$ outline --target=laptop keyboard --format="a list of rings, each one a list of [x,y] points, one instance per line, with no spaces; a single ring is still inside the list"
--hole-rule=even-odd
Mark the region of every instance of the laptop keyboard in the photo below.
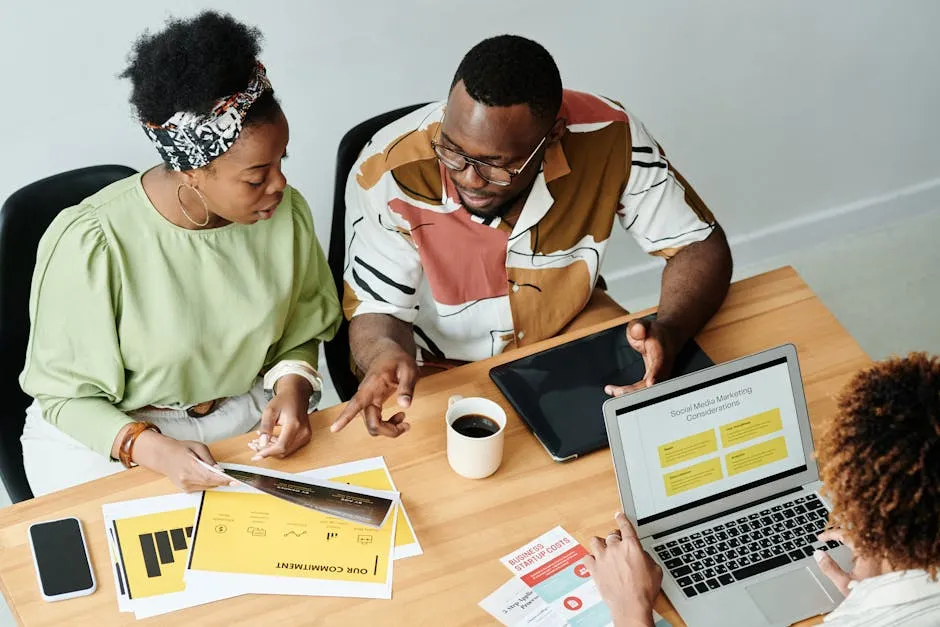
[[[654,546],[654,550],[687,597],[703,594],[799,560],[811,556],[815,548],[826,550],[840,546],[837,541],[819,542],[817,536],[826,526],[830,514],[818,495],[813,494],[767,508],[689,535]]]

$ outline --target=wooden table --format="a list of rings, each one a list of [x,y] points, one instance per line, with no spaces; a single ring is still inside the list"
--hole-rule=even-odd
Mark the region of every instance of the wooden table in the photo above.
[[[592,535],[609,532],[619,500],[609,453],[605,449],[568,464],[553,463],[492,384],[487,373],[492,366],[624,321],[626,317],[483,362],[472,364],[420,381],[409,415],[412,431],[397,440],[369,437],[360,421],[332,436],[327,428],[339,412],[339,406],[314,414],[312,443],[289,460],[264,462],[271,467],[292,472],[379,455],[385,456],[424,549],[424,555],[395,562],[392,601],[249,595],[143,621],[147,624],[244,625],[481,625],[495,622],[476,604],[511,577],[498,558],[559,524],[585,544]],[[137,469],[0,510],[0,586],[16,618],[25,625],[135,624],[134,615],[118,613],[102,518],[102,504],[174,492],[171,482],[149,471]],[[792,268],[784,268],[734,284],[724,305],[696,340],[716,363],[789,342],[798,347],[809,412],[815,430],[836,411],[835,395],[869,359]],[[40,596],[27,542],[27,525],[35,521],[75,515],[84,522],[99,588],[92,596],[48,604]],[[463,479],[451,471],[446,460],[443,415],[449,395],[486,396],[501,404],[509,414],[503,464],[493,477],[476,481]],[[213,454],[220,460],[249,464],[248,435],[212,445]],[[662,595],[656,608],[677,626],[684,625]]]

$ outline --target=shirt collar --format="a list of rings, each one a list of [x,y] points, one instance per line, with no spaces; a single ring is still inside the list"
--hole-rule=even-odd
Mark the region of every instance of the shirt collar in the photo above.
[[[569,174],[571,170],[560,142],[553,142],[546,149],[543,159],[541,171],[537,174],[519,217],[513,229],[511,237],[515,237],[531,228],[540,222],[552,207],[554,199],[547,185],[552,181]]]
[[[560,141],[555,141],[548,145],[544,153],[542,169],[545,181],[547,183],[564,176],[571,172],[569,164]]]
[[[908,604],[923,599],[940,595],[940,580],[934,581],[927,572],[922,570],[908,570],[893,572],[850,583],[850,593],[846,598],[825,620],[829,621],[844,616],[862,614],[874,609]]]

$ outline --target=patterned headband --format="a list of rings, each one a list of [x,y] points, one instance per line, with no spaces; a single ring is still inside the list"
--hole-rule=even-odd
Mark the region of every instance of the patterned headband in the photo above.
[[[243,121],[250,107],[266,90],[271,89],[271,84],[267,78],[264,66],[258,61],[246,90],[218,100],[209,114],[197,114],[186,112],[177,112],[160,126],[144,122],[142,126],[164,160],[171,169],[178,171],[195,169],[206,165],[230,149],[241,133]]]

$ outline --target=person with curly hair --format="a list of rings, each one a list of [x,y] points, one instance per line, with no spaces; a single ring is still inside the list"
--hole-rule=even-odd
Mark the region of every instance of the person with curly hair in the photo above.
[[[906,358],[891,358],[857,374],[841,395],[838,414],[825,426],[817,450],[823,489],[832,504],[830,527],[819,539],[842,541],[852,549],[855,561],[851,573],[846,572],[823,550],[813,553],[822,571],[847,597],[825,619],[825,624],[835,627],[934,627],[940,624],[940,580],[936,577],[940,566],[940,357],[914,352]],[[652,604],[660,589],[662,571],[643,550],[629,521],[622,513],[617,515],[619,533],[592,540],[593,555],[586,563],[615,618],[616,626],[651,625]]]
[[[287,184],[282,168],[289,139],[289,126],[259,57],[261,33],[226,15],[207,11],[189,19],[171,19],[162,31],[141,36],[134,46],[123,76],[132,82],[131,102],[144,132],[157,150],[164,164],[117,182],[63,212],[53,222],[39,244],[30,300],[31,333],[21,385],[35,400],[28,410],[22,440],[25,470],[33,493],[40,495],[139,465],[166,475],[178,488],[192,492],[229,482],[203,464],[215,464],[206,444],[259,428],[260,436],[251,442],[257,458],[288,456],[310,441],[309,415],[319,399],[322,382],[316,369],[319,342],[332,338],[340,322],[338,297],[315,233],[310,209],[299,192]]]
[[[357,393],[333,426],[338,431],[362,412],[370,434],[397,437],[408,428],[402,411],[383,420],[382,405],[394,394],[401,409],[410,406],[417,377],[461,363],[483,359],[627,313],[604,292],[599,272],[617,220],[646,252],[666,259],[657,320],[631,322],[626,339],[644,358],[646,370],[642,381],[607,381],[607,394],[618,395],[668,377],[677,352],[713,315],[725,297],[731,277],[731,256],[723,231],[703,201],[666,158],[664,151],[641,122],[614,100],[563,88],[560,73],[550,53],[537,42],[516,35],[501,35],[481,41],[464,56],[451,82],[447,100],[422,107],[382,129],[365,149],[350,174],[346,190],[347,248],[344,300],[352,353],[361,382]]]

